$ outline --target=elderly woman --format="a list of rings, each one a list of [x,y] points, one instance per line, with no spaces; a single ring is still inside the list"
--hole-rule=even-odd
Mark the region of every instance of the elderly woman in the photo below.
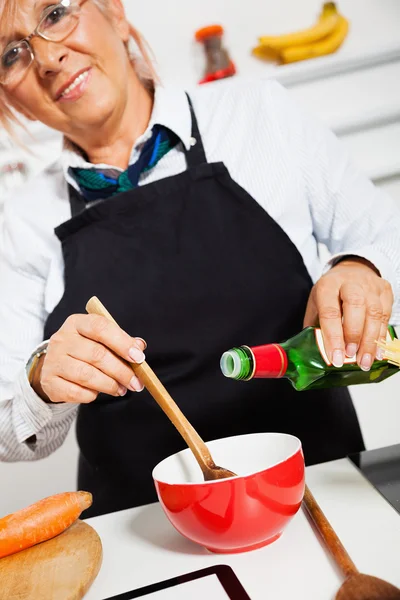
[[[391,201],[357,171],[334,136],[301,112],[277,83],[271,81],[204,86],[187,95],[183,90],[162,86],[157,80],[139,33],[128,23],[120,0],[64,0],[57,5],[39,0],[0,0],[0,119],[10,131],[16,112],[60,131],[66,140],[61,159],[6,202],[0,261],[0,459],[8,461],[41,459],[60,447],[75,417],[80,450],[79,487],[94,492],[92,515],[154,501],[151,470],[158,461],[183,447],[182,440],[147,392],[134,396],[143,387],[125,361],[143,362],[145,347],[148,361],[201,435],[207,439],[267,430],[287,431],[301,437],[307,464],[338,458],[363,448],[362,436],[348,391],[343,388],[296,393],[287,382],[268,380],[239,384],[224,378],[218,368],[221,352],[242,342],[251,345],[286,339],[306,325],[321,324],[328,355],[338,368],[347,356],[355,356],[362,369],[369,370],[377,352],[376,339],[384,337],[389,318],[398,323],[400,274],[399,217]],[[96,294],[115,317],[121,328],[101,317],[85,314],[85,303]],[[320,269],[317,242],[327,244],[333,258]]]

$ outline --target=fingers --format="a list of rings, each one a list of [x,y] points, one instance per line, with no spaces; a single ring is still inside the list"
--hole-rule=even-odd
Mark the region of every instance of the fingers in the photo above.
[[[335,285],[331,285],[320,280],[320,283],[316,289],[316,304],[319,316],[319,321],[327,354],[332,363],[336,367],[342,367],[344,360],[344,352],[345,348],[343,332],[341,303],[339,296],[339,290]]]
[[[366,296],[366,313],[362,338],[360,344],[360,348],[357,357],[357,362],[363,371],[369,371],[376,356],[377,349],[376,342],[380,335],[383,315],[383,311],[380,296],[371,293]]]
[[[333,270],[318,281],[311,292],[304,321],[305,326],[320,324],[327,354],[333,365],[340,368],[343,364],[345,355],[350,358],[357,357],[357,364],[365,371],[369,371],[375,359],[383,359],[382,353],[377,346],[377,339],[385,340],[394,300],[392,289],[389,283],[378,276],[369,269],[356,267],[351,270]]]
[[[145,360],[144,351],[147,343],[141,338],[132,338],[117,325],[103,317],[95,315],[72,315],[50,339],[40,375],[40,386],[47,398],[54,402],[91,402],[97,398],[98,393],[104,393],[115,397],[125,395],[128,389],[132,391],[141,391],[144,387],[128,363],[141,363]]]
[[[314,286],[310,294],[306,309],[303,325],[304,328],[309,327],[314,327],[319,325],[318,311],[315,300],[315,292],[316,288]]]
[[[68,356],[64,356],[62,360],[57,365],[49,364],[44,363],[42,372],[41,383],[43,389],[52,401],[63,402],[81,402],[86,403],[94,400],[100,392],[115,396],[123,396],[128,392],[126,388],[91,365]]]
[[[143,338],[137,337],[135,338],[136,344],[143,352],[145,351],[147,347],[147,343],[146,342]]]
[[[42,389],[53,402],[59,402],[86,403],[94,401],[100,392],[111,396],[118,397],[124,396],[127,392],[127,387],[133,391],[140,391],[144,388],[135,375],[130,374],[129,385],[126,387],[91,364],[76,359],[70,356],[66,355],[56,364],[52,364],[51,357],[47,357],[43,366],[41,380]]]
[[[387,341],[386,340],[387,332],[387,327],[383,324],[382,323],[380,330],[378,341],[383,342]],[[384,352],[383,348],[379,347],[377,347],[376,354],[376,359],[380,361],[381,360],[383,360],[384,356]]]
[[[53,371],[53,377],[55,375],[64,380],[72,382],[88,389],[113,396],[123,396],[127,393],[127,388],[111,377],[110,377],[94,366],[66,355],[63,360],[58,366],[57,371]]]
[[[145,347],[145,342],[140,338],[132,338],[116,324],[104,317],[92,314],[90,315],[74,315],[67,319],[66,326],[74,330],[79,334],[87,338],[101,343],[129,362],[141,363],[146,359],[143,351]]]
[[[382,306],[382,322],[380,330],[379,339],[382,342],[386,341],[387,330],[391,315],[393,306],[394,298],[393,292],[391,287],[389,283],[385,281],[383,290],[380,297]],[[383,360],[384,350],[378,347],[376,353],[376,358],[379,360]]]
[[[347,357],[352,357],[356,356],[359,349],[364,329],[364,324],[366,316],[366,307],[365,294],[361,285],[354,283],[344,283],[340,290],[340,294],[342,302],[343,324],[343,329],[345,345],[345,352]]]
[[[50,388],[42,382],[43,389],[52,402],[59,403],[84,404],[88,404],[96,400],[98,394],[96,391],[90,390],[70,381],[63,380],[62,378],[56,377],[51,382]]]
[[[340,293],[342,299],[343,321],[344,334],[347,356],[352,357],[357,354],[357,363],[364,371],[369,371],[374,360],[383,358],[383,352],[376,344],[377,340],[385,340],[393,303],[393,295],[391,287],[386,281],[380,280],[380,294],[370,289],[365,290],[362,286],[354,283],[345,283],[342,287]]]
[[[92,366],[96,368],[115,382],[132,391],[140,391],[144,387],[138,383],[138,378],[133,372],[131,367],[112,352],[106,346],[83,337],[80,337],[79,345],[75,343],[66,349],[69,356],[81,362]]]

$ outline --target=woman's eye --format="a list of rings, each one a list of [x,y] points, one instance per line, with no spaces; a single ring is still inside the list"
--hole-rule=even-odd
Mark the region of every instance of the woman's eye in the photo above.
[[[50,27],[53,25],[57,24],[65,17],[66,13],[67,12],[65,7],[63,6],[57,6],[46,16],[45,21],[45,25],[46,27]]]
[[[19,60],[22,49],[19,47],[14,47],[3,54],[1,58],[1,64],[2,68],[7,69],[9,69],[13,67],[18,61]]]

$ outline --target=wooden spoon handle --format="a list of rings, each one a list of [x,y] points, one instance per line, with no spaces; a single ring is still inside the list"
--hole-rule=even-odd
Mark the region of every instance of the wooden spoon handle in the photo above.
[[[176,404],[157,376],[146,362],[140,364],[128,363],[152,396],[179,432],[193,453],[200,467],[204,473],[214,466],[214,462],[210,453],[206,445]],[[86,305],[86,309],[89,314],[96,314],[105,317],[116,324],[115,320],[111,315],[97,297],[92,297]]]
[[[303,500],[307,510],[317,529],[338,566],[346,577],[358,574],[359,572],[346,550],[313,496],[307,485],[306,484],[304,498]]]

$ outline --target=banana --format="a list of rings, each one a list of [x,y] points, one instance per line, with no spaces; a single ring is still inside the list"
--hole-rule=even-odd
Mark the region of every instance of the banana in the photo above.
[[[287,64],[327,55],[335,52],[343,43],[349,31],[349,23],[347,19],[340,15],[338,25],[332,33],[323,39],[313,44],[308,44],[286,48],[280,51],[280,60],[281,64]]]
[[[316,24],[309,28],[300,31],[278,36],[263,36],[259,38],[259,45],[271,48],[275,50],[280,50],[289,47],[310,44],[327,36],[333,32],[338,24],[339,16],[336,6],[334,2],[328,2],[323,5],[322,11]]]
[[[260,45],[252,49],[252,54],[258,58],[267,61],[280,62],[280,55],[279,51],[273,49],[267,46]]]

